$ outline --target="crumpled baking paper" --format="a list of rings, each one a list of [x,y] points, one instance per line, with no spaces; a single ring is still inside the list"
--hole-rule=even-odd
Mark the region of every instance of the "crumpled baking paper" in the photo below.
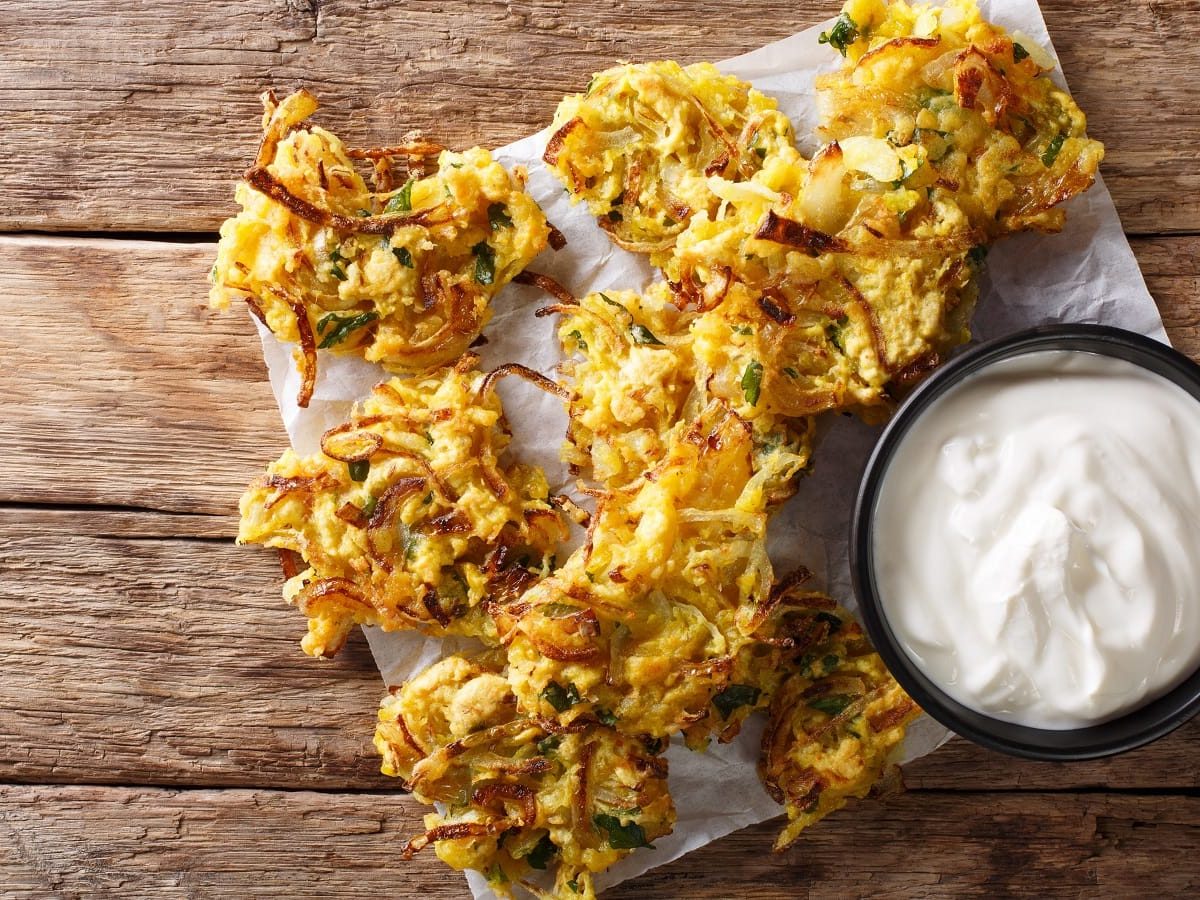
[[[1097,322],[1123,327],[1166,341],[1166,334],[1102,181],[1069,205],[1066,229],[1059,235],[1026,234],[1000,242],[991,251],[974,325],[976,339],[987,339],[1030,326],[1058,322]],[[736,741],[694,754],[677,742],[666,751],[678,819],[673,834],[656,842],[656,849],[638,851],[596,879],[598,888],[608,887],[668,862],[740,828],[775,817],[783,810],[764,793],[755,772],[762,721],[751,720]],[[802,564],[815,572],[815,581],[846,606],[854,609],[847,555],[850,513],[863,467],[879,431],[847,417],[827,417],[827,430],[816,452],[814,473],[771,523],[768,547],[777,572],[785,573]],[[639,289],[656,277],[644,260],[613,246],[582,206],[571,207],[562,187],[541,162],[549,129],[495,151],[505,166],[526,165],[529,191],[569,241],[564,251],[546,251],[530,268],[553,276],[576,295],[611,288]],[[347,419],[352,404],[386,375],[374,364],[321,352],[315,395],[306,411],[294,405],[300,384],[291,349],[260,328],[271,384],[294,448],[305,454],[318,451],[321,432]],[[809,156],[816,150],[813,82],[818,73],[838,68],[842,58],[816,38],[833,20],[719,65],[776,99],[795,124],[801,148]],[[551,376],[560,360],[553,319],[535,319],[532,311],[550,300],[534,288],[511,284],[499,294],[480,355],[486,368],[515,360]],[[573,483],[557,457],[567,422],[559,401],[514,378],[498,386],[514,436],[510,453],[544,467],[554,490],[569,490]],[[385,682],[394,686],[463,644],[367,628],[368,639]],[[980,5],[988,18],[1055,54],[1036,0],[985,0]],[[950,737],[950,733],[926,716],[911,727],[901,761],[909,761],[930,752]],[[477,899],[493,896],[483,876],[468,872],[469,886]],[[591,73],[580,71],[577,84],[564,85],[564,92],[583,89]],[[1065,87],[1060,69],[1053,76]]]

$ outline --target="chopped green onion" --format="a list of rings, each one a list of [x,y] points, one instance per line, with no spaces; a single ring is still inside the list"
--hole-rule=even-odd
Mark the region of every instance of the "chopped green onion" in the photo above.
[[[643,828],[636,822],[623,823],[615,816],[603,813],[599,813],[593,817],[593,821],[598,831],[604,832],[609,847],[616,850],[627,849],[633,849],[651,846],[646,838]]]
[[[398,247],[391,250],[400,264],[411,269],[414,265],[411,253],[406,247]]]
[[[350,479],[355,482],[362,482],[366,480],[370,469],[370,460],[357,460],[347,463],[348,467]]]
[[[545,870],[550,860],[557,852],[557,847],[550,838],[549,834],[545,834],[525,857],[532,869]]]
[[[1060,133],[1053,138],[1041,156],[1041,160],[1044,166],[1049,168],[1053,165],[1059,154],[1064,143],[1066,135]]]
[[[1020,62],[1030,56],[1029,52],[1019,43],[1014,42],[1013,47],[1013,56],[1014,62]]]

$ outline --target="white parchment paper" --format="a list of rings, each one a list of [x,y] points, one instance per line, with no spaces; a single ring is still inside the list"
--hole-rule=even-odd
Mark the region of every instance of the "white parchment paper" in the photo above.
[[[1087,194],[1070,202],[1065,232],[1058,235],[1027,234],[1001,242],[990,253],[973,331],[980,340],[1036,325],[1057,322],[1098,322],[1126,328],[1166,341],[1163,325],[1124,235],[1110,196],[1100,180]],[[601,889],[663,864],[731,832],[782,813],[764,792],[754,772],[762,721],[752,719],[736,741],[694,754],[677,743],[669,747],[670,785],[679,814],[674,833],[649,850],[639,850],[596,880]],[[829,417],[828,428],[817,451],[815,470],[772,523],[768,547],[777,572],[785,573],[802,564],[813,570],[819,583],[843,604],[853,609],[847,553],[850,514],[860,474],[879,431],[846,417]],[[551,275],[577,295],[609,288],[640,289],[656,276],[646,262],[613,246],[582,206],[571,207],[560,183],[540,163],[549,130],[495,151],[505,166],[525,165],[529,172],[529,191],[569,241],[564,251],[544,253],[530,268]],[[308,410],[297,409],[294,401],[300,385],[289,347],[259,328],[272,386],[292,445],[303,454],[317,451],[321,432],[347,418],[351,405],[386,375],[373,364],[320,352],[318,384]],[[817,73],[837,68],[842,59],[816,39],[828,22],[719,65],[774,98],[795,124],[802,149],[809,155],[816,149],[813,83]],[[531,315],[547,298],[533,288],[511,285],[499,294],[481,355],[485,368],[516,360],[551,376],[559,360],[554,321]],[[564,490],[572,483],[557,456],[567,420],[559,402],[513,378],[498,387],[514,434],[511,452],[546,469],[552,488]],[[385,683],[398,684],[457,646],[411,634],[367,629],[368,638]],[[1055,55],[1036,0],[982,0],[984,15]],[[933,750],[951,735],[925,717],[911,728],[902,759],[907,762]],[[468,872],[469,887],[477,898],[493,896],[482,876]],[[564,92],[583,89],[592,73],[580,72],[577,85],[564,85]],[[681,56],[695,56],[693,48],[682,48]],[[1065,86],[1060,69],[1054,77]]]

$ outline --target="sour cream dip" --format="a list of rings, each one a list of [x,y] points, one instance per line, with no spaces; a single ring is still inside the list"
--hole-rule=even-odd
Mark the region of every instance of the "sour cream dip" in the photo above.
[[[1071,350],[1040,350],[993,363],[944,392],[914,422],[893,452],[878,492],[873,521],[873,571],[879,604],[899,645],[926,676],[962,705],[1004,721],[1045,729],[1066,729],[1101,723],[1162,695],[1200,667],[1200,403],[1173,382],[1132,363],[1109,356]]]

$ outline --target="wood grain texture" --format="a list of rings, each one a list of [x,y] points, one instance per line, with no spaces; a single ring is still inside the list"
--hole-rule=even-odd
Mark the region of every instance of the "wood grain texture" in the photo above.
[[[363,640],[357,636],[333,662],[310,660],[297,649],[304,619],[279,598],[280,573],[273,553],[235,546],[226,538],[233,526],[232,518],[103,511],[78,511],[0,508],[0,652],[5,674],[0,683],[0,780],[30,783],[80,783],[395,790],[399,783],[380,774],[370,740],[382,684]],[[1144,750],[1110,760],[1070,765],[1017,761],[959,740],[905,770],[910,788],[949,790],[1106,788],[1129,790],[1200,789],[1200,768],[1180,762],[1200,758],[1200,720]],[[410,813],[420,808],[414,801],[397,800]]]
[[[770,822],[729,836],[700,852],[617,887],[610,898],[745,898],[918,898],[1096,896],[1192,896],[1200,886],[1200,798],[981,794],[967,796],[912,794],[886,803],[861,803],[825,823],[782,856],[764,852],[778,824]],[[0,867],[6,874],[5,897],[26,898],[116,895],[149,898],[276,896],[323,898],[383,896],[468,898],[464,881],[430,857],[403,863],[397,847],[419,827],[417,819],[389,798],[374,795],[251,790],[185,791],[139,788],[0,786]]]
[[[381,0],[250,0],[246,2],[180,3],[170,0],[77,0],[54,7],[54,28],[47,28],[47,6],[37,0],[9,0],[0,34],[0,117],[5,123],[5,153],[0,155],[0,229],[210,231],[231,211],[233,179],[244,169],[256,143],[259,91],[308,86],[327,103],[320,120],[359,144],[386,143],[415,126],[453,146],[503,144],[543,127],[563,93],[581,89],[592,72],[624,59],[715,60],[744,52],[823,20],[841,5],[835,0],[804,3],[764,0],[751,8],[718,0],[578,4],[562,0],[389,3]],[[1045,0],[1043,10],[1068,78],[1090,120],[1092,133],[1108,145],[1105,173],[1127,229],[1140,233],[1200,231],[1200,171],[1196,141],[1200,118],[1191,83],[1200,61],[1200,1]]]
[[[190,513],[232,514],[244,484],[286,446],[252,324],[243,309],[216,314],[206,309],[206,276],[215,252],[213,245],[48,237],[0,236],[0,308],[6,327],[0,330],[0,393],[6,400],[0,423],[0,502],[117,505]],[[1132,244],[1176,346],[1200,359],[1200,237],[1137,239]]]

